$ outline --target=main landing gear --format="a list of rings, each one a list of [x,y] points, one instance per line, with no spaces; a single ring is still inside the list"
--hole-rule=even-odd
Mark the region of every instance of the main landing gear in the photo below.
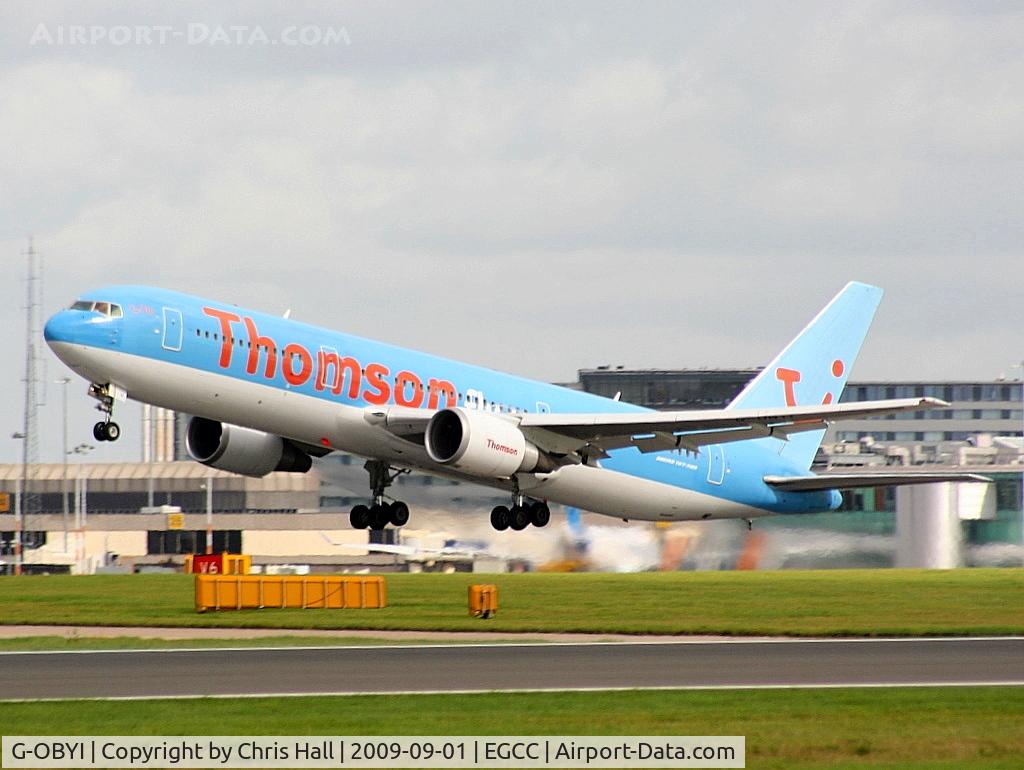
[[[382,530],[389,524],[398,527],[404,526],[409,520],[409,508],[404,502],[395,500],[389,503],[385,502],[384,491],[399,476],[410,471],[403,469],[394,470],[386,462],[378,460],[368,460],[364,466],[370,476],[370,484],[374,502],[369,506],[361,504],[354,506],[350,513],[350,525],[356,529]]]
[[[490,514],[490,523],[495,530],[502,531],[509,528],[520,531],[531,525],[538,527],[545,527],[550,520],[550,510],[547,504],[541,501],[527,502],[521,495],[517,495],[514,503],[511,508],[501,505],[495,507]]]
[[[121,430],[118,424],[112,420],[114,401],[110,384],[100,385],[94,383],[89,386],[89,394],[99,402],[96,408],[105,414],[105,419],[93,425],[93,435],[96,441],[116,441],[120,438]]]

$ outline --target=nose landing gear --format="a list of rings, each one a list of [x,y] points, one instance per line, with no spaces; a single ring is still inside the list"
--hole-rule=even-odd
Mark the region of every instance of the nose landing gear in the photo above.
[[[90,385],[88,393],[99,402],[96,408],[106,415],[105,419],[93,425],[93,435],[96,441],[116,441],[120,438],[121,430],[118,424],[112,420],[114,404],[115,400],[124,400],[126,395],[122,389],[108,383],[102,385],[94,383]]]
[[[93,432],[94,438],[98,441],[116,441],[120,436],[120,427],[116,422],[110,421],[99,421],[93,427]]]

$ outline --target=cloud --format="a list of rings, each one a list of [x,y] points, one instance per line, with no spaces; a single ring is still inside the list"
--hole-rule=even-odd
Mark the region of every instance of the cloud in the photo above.
[[[1019,356],[1023,199],[1018,190],[1024,155],[1022,13],[1008,6],[882,4],[715,7],[692,3],[481,6],[424,4],[409,6],[234,4],[213,11],[188,2],[161,9],[54,3],[3,10],[0,118],[7,141],[0,145],[0,241],[15,277],[28,232],[46,256],[48,311],[88,288],[112,282],[155,283],[280,312],[342,329],[545,379],[572,380],[576,368],[605,362],[639,366],[751,366],[766,362],[847,279],[875,281],[889,290],[857,374],[872,377],[988,377]],[[346,28],[351,44],[283,50],[281,46],[29,46],[37,24],[258,25],[274,35],[290,23]],[[8,329],[21,326],[20,288],[12,279],[0,318]],[[21,361],[20,337],[2,342],[9,360]],[[74,405],[84,426],[88,402]]]

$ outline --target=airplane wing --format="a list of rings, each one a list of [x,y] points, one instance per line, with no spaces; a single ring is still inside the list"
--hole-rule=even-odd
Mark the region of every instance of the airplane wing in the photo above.
[[[881,486],[898,486],[944,482],[984,482],[989,483],[993,480],[980,474],[951,472],[941,473],[912,472],[904,473],[880,473],[860,472],[862,473],[830,474],[786,477],[778,476],[765,476],[763,480],[768,486],[785,491],[815,491],[833,489],[850,489]]]
[[[698,451],[701,446],[768,437],[786,439],[790,434],[824,429],[833,421],[883,415],[910,410],[948,407],[948,402],[932,398],[909,398],[821,405],[747,409],[726,409],[665,412],[652,411],[625,413],[529,413],[507,417],[516,421],[528,439],[542,449],[553,453],[585,455],[596,460],[606,456],[608,451],[633,446],[645,453],[675,449]],[[364,414],[366,420],[410,441],[420,443],[435,410],[392,407],[367,409]]]
[[[883,415],[908,410],[948,407],[947,402],[931,398],[911,398],[821,405],[750,409],[696,410],[692,411],[582,414],[530,413],[521,416],[519,426],[531,441],[548,451],[567,453],[574,452],[600,458],[611,450],[635,445],[642,453],[675,449],[698,450],[700,446],[774,436],[783,440],[793,433],[825,429],[833,421]]]

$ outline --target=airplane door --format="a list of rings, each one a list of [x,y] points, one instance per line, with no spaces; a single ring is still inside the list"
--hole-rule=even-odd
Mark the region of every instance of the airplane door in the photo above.
[[[182,347],[183,333],[182,315],[180,310],[164,307],[163,310],[164,332],[162,345],[164,349],[171,351],[180,351]]]
[[[709,464],[707,481],[712,484],[720,485],[724,482],[725,468],[724,448],[720,445],[712,445],[708,447],[709,457]]]

